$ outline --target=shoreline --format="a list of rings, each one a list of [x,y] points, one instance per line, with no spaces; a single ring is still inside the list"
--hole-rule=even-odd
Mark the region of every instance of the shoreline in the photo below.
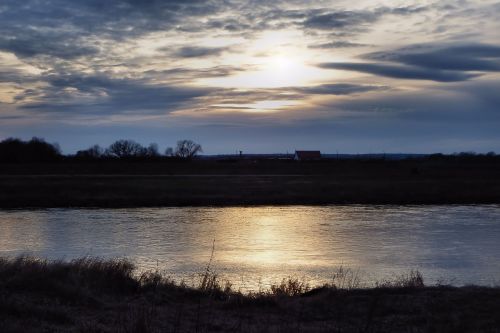
[[[476,177],[454,177],[448,178],[416,176],[393,176],[353,175],[349,176],[335,175],[224,175],[173,175],[169,176],[145,175],[9,175],[0,177],[0,208],[45,208],[98,207],[105,208],[213,206],[219,207],[250,206],[360,204],[383,205],[500,204],[500,178]]]
[[[183,208],[230,208],[273,207],[281,207],[285,206],[296,207],[314,207],[337,206],[378,206],[382,207],[399,206],[413,206],[418,207],[441,206],[493,206],[500,205],[500,202],[400,202],[396,203],[364,202],[338,202],[310,203],[306,202],[302,203],[296,203],[280,202],[278,203],[256,203],[252,204],[248,203],[220,203],[214,204],[200,203],[170,204],[148,205],[85,205],[32,205],[28,206],[14,205],[0,205],[0,210],[33,210],[56,209],[140,209]]]
[[[232,289],[231,284],[220,280],[209,268],[200,274],[200,282],[195,286],[186,286],[156,272],[134,275],[135,267],[127,260],[104,260],[96,258],[83,258],[70,261],[46,261],[29,257],[19,257],[15,259],[0,258],[0,331],[5,332],[35,332],[48,331],[81,332],[155,332],[164,331],[187,332],[257,332],[296,331],[319,332],[387,332],[418,331],[459,332],[495,331],[500,325],[500,287],[487,287],[473,286],[455,287],[444,285],[426,286],[419,272],[411,272],[371,288],[360,288],[355,276],[349,274],[349,270],[337,270],[330,284],[312,287],[292,277],[265,290],[245,295]]]
[[[479,158],[457,159],[451,157],[442,159],[411,159],[398,161],[380,160],[327,160],[315,162],[300,162],[276,160],[243,160],[225,161],[197,160],[180,162],[170,161],[143,162],[139,161],[121,161],[79,162],[0,164],[0,208],[26,208],[95,207],[110,208],[200,206],[232,207],[237,206],[358,204],[387,205],[482,204],[500,204],[500,160]]]
[[[0,210],[8,211],[11,210],[40,210],[63,209],[77,210],[120,209],[143,209],[182,208],[231,208],[286,207],[303,207],[352,206],[399,207],[420,207],[443,206],[499,206],[500,202],[476,202],[458,203],[454,202],[450,203],[443,202],[437,203],[378,203],[348,203],[343,202],[339,203],[274,203],[252,204],[243,203],[225,204],[203,204],[149,205],[110,205],[94,206],[90,205],[74,206],[70,205],[66,206],[0,206]]]

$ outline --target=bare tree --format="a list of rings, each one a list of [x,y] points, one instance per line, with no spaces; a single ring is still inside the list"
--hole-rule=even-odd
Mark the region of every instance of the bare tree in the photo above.
[[[145,152],[145,148],[138,143],[132,140],[118,140],[109,146],[106,151],[106,154],[113,157],[124,158],[143,156]]]
[[[152,143],[146,148],[144,148],[144,155],[147,157],[156,157],[160,156],[158,145],[156,143]]]
[[[182,158],[191,158],[197,155],[198,153],[203,152],[202,147],[200,144],[198,144],[191,140],[179,140],[176,147],[175,152],[175,156]]]
[[[172,147],[168,147],[165,151],[165,156],[169,157],[173,157],[174,155],[174,151]]]
[[[104,153],[103,149],[98,145],[96,144],[85,150],[81,150],[76,153],[76,157],[80,158],[95,159],[102,157]]]

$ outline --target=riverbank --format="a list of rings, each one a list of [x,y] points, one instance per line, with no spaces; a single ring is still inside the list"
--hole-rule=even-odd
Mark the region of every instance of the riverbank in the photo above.
[[[365,204],[487,204],[500,203],[500,163],[496,159],[486,160],[477,158],[470,160],[440,160],[424,159],[395,161],[377,160],[330,160],[302,163],[286,160],[253,160],[146,162],[104,161],[97,163],[12,164],[0,164],[0,208],[51,207],[122,207],[284,205]]]
[[[106,261],[86,258],[68,262],[48,262],[31,258],[0,259],[0,331],[5,332],[182,332],[332,332],[498,332],[500,328],[500,288],[478,287],[425,286],[423,279],[417,271],[382,283],[376,288],[363,289],[358,287],[356,278],[346,270],[338,270],[332,273],[332,283],[312,289],[300,280],[290,279],[273,286],[268,290],[245,295],[233,290],[230,283],[221,281],[208,270],[200,276],[199,284],[193,287],[179,284],[157,273],[145,273],[137,277],[133,265],[126,261]]]
[[[500,203],[500,180],[488,179],[455,178],[451,179],[431,179],[422,177],[408,178],[363,178],[335,176],[305,175],[186,175],[180,176],[142,175],[19,175],[17,176],[0,176],[0,208],[53,207],[110,207],[205,206],[273,205],[372,204],[485,204]]]

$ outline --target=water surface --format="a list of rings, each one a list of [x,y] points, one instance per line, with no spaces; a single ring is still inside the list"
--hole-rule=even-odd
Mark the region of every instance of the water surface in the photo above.
[[[341,265],[357,270],[367,284],[386,279],[413,269],[421,271],[429,284],[439,282],[460,285],[471,283],[485,285],[499,284],[500,280],[500,205],[464,206],[376,206],[350,205],[342,206],[227,207],[223,208],[202,207],[180,208],[6,210],[0,211],[0,256],[15,256],[26,253],[51,259],[70,259],[88,255],[108,258],[127,257],[134,261],[140,269],[159,269],[178,279],[195,281],[208,263],[215,239],[215,252],[212,266],[222,276],[230,280],[238,287],[249,289],[263,288],[288,276],[303,278],[314,284],[328,282],[335,268]]]

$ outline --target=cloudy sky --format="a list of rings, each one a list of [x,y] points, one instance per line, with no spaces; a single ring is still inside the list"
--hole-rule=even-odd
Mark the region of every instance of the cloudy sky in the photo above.
[[[117,139],[129,138],[145,144],[156,142],[163,148],[182,138],[190,138],[203,144],[206,154],[231,153],[240,150],[250,153],[292,151],[296,149],[320,149],[325,152],[361,153],[390,152],[415,152],[500,151],[500,2],[483,0],[469,1],[408,1],[340,0],[336,1],[136,0],[0,0],[0,138],[41,136],[52,142],[57,141],[67,154],[97,143],[105,146]]]

